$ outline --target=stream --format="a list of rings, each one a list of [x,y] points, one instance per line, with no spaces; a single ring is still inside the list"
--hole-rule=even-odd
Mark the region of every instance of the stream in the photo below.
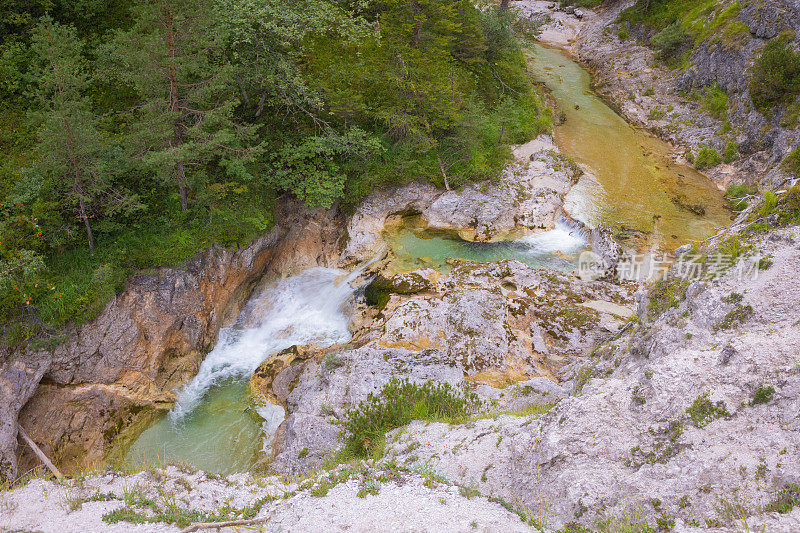
[[[351,273],[327,268],[311,268],[296,276],[280,280],[276,285],[265,285],[256,289],[233,325],[221,330],[217,345],[205,358],[196,377],[183,387],[172,410],[144,432],[131,447],[125,460],[129,464],[157,464],[163,462],[184,462],[211,473],[223,474],[246,470],[255,463],[261,450],[270,445],[272,436],[285,415],[282,407],[271,405],[251,406],[248,390],[248,378],[267,357],[292,346],[314,344],[322,348],[350,340],[348,325],[350,314],[349,304],[355,291],[350,284],[361,271]]]
[[[139,466],[167,462],[185,462],[211,473],[225,474],[249,470],[271,443],[272,436],[285,415],[282,406],[254,405],[248,391],[248,378],[264,359],[290,346],[312,344],[323,347],[349,341],[350,304],[355,291],[350,283],[361,273],[314,267],[298,275],[256,288],[234,324],[221,330],[216,347],[206,356],[196,377],[180,390],[175,407],[142,433],[129,450],[125,462]],[[554,131],[559,150],[590,170],[568,194],[565,210],[574,218],[590,226],[606,224],[619,233],[649,234],[659,247],[672,248],[691,240],[703,240],[731,221],[718,188],[696,170],[671,162],[669,145],[630,126],[591,91],[591,75],[561,52],[532,43],[526,52],[532,74],[549,88],[567,120]],[[395,269],[410,270],[425,266],[447,271],[449,257],[486,262],[514,258],[536,268],[573,271],[578,255],[587,248],[586,232],[564,220],[550,231],[504,242],[472,243],[408,227],[386,238],[397,256]]]

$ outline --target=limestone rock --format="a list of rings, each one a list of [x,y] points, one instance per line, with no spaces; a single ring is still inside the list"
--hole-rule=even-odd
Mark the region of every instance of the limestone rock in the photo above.
[[[564,196],[576,181],[580,170],[570,165],[565,165],[550,137],[544,136],[518,148],[516,152],[519,162],[504,172],[498,183],[487,182],[471,184],[458,191],[442,191],[429,184],[413,183],[406,186],[374,192],[360,204],[348,224],[347,233],[349,240],[342,254],[343,263],[367,260],[379,254],[385,246],[380,234],[389,223],[401,223],[404,216],[414,215],[418,223],[427,228],[452,232],[463,239],[471,241],[487,241],[500,239],[514,231],[536,232],[551,229],[560,214]],[[521,154],[533,156],[529,162]]]

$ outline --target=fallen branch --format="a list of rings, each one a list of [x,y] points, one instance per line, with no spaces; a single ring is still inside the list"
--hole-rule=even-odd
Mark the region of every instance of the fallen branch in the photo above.
[[[224,522],[192,523],[180,532],[183,533],[191,533],[202,530],[211,529],[220,529],[228,527],[249,526],[254,525],[268,521],[272,517],[263,517],[263,518],[247,520],[240,520]]]
[[[63,479],[63,475],[28,435],[24,430],[20,424],[17,424],[18,431],[28,445],[45,465],[53,474],[59,480]]]

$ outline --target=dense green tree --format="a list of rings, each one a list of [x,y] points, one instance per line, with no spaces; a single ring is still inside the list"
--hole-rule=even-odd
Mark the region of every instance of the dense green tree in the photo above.
[[[135,106],[131,146],[153,172],[179,190],[181,211],[187,211],[192,185],[202,183],[209,163],[217,163],[231,173],[241,177],[247,175],[246,164],[253,155],[250,145],[256,128],[234,121],[234,112],[239,102],[233,90],[233,70],[222,54],[215,27],[213,3],[209,0],[140,0],[133,8],[135,22],[129,30],[118,31],[101,53],[106,59],[108,69],[116,77],[136,90],[141,100]]]
[[[83,42],[78,38],[75,28],[58,24],[48,17],[44,17],[33,31],[31,48],[37,59],[32,67],[33,77],[38,81],[35,94],[39,107],[36,112],[40,120],[37,170],[41,171],[52,180],[52,185],[69,204],[76,206],[78,215],[85,228],[89,250],[94,252],[94,239],[90,220],[92,203],[109,188],[108,174],[100,171],[98,161],[103,147],[97,127],[97,119],[85,94],[91,80],[82,54]]]

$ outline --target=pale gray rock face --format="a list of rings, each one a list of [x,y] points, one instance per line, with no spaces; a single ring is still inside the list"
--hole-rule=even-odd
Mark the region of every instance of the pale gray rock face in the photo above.
[[[665,511],[674,517],[681,531],[695,520],[732,528],[741,518],[768,531],[793,531],[800,528],[800,508],[784,515],[761,511],[787,486],[800,481],[800,286],[792,281],[800,253],[796,244],[800,231],[794,227],[776,242],[767,238],[759,244],[762,253],[773,254],[774,265],[756,278],[739,281],[732,270],[721,280],[689,285],[685,300],[659,317],[648,313],[644,299],[641,327],[596,349],[591,381],[540,418],[501,416],[462,426],[416,422],[391,434],[388,456],[401,461],[426,460],[461,484],[474,483],[484,493],[511,499],[541,514],[555,529],[572,520],[592,527],[597,520],[639,511],[651,524]],[[754,401],[758,389],[775,389],[764,404]],[[753,309],[730,327],[730,317],[748,305]],[[746,516],[738,517],[724,510],[739,505]]]
[[[348,405],[356,405],[371,393],[377,393],[393,378],[408,378],[416,382],[437,381],[460,387],[468,382],[483,400],[497,408],[520,409],[554,402],[566,395],[566,390],[555,382],[570,380],[587,361],[591,347],[614,336],[628,319],[613,313],[633,313],[632,289],[603,282],[583,283],[572,275],[534,269],[513,260],[487,264],[460,262],[449,274],[439,277],[434,271],[414,271],[432,277],[425,293],[393,294],[381,314],[355,333],[354,348],[342,347],[337,365],[331,369],[319,356],[306,362],[286,402],[288,417],[277,435],[277,455],[271,467],[280,472],[304,472],[319,465],[341,445],[335,420],[341,417]],[[291,367],[282,372],[298,372]]]
[[[274,476],[255,478],[248,474],[236,474],[223,479],[172,467],[126,476],[113,472],[96,475],[80,481],[68,480],[61,484],[37,479],[20,488],[0,494],[0,529],[12,531],[41,531],[47,533],[117,532],[178,533],[185,528],[165,522],[135,524],[124,521],[112,523],[103,520],[102,516],[125,507],[125,493],[149,499],[162,509],[165,498],[181,510],[211,516],[227,513],[235,520],[242,520],[246,508],[255,509],[246,516],[257,523],[210,530],[233,531],[256,529],[268,531],[385,532],[407,531],[441,533],[446,532],[481,531],[503,533],[519,533],[532,531],[517,515],[485,497],[463,493],[460,488],[447,482],[431,481],[416,473],[406,470],[394,471],[362,465],[359,469],[344,473],[342,468],[332,474],[346,476],[340,483],[335,483],[324,493],[314,490],[332,477],[329,473],[302,480],[287,481]],[[146,516],[150,514],[145,506],[134,505],[132,511]]]
[[[378,255],[385,246],[381,233],[387,224],[404,215],[419,215],[429,228],[452,231],[465,239],[473,241],[487,241],[500,238],[513,231],[537,232],[551,229],[561,212],[563,198],[577,179],[577,170],[569,165],[564,165],[563,160],[551,138],[546,135],[516,149],[528,156],[506,170],[498,181],[470,184],[457,191],[444,191],[426,183],[414,183],[401,187],[377,191],[364,200],[350,219],[347,230],[348,242],[341,256],[343,263],[366,260]],[[530,155],[525,149],[531,146]]]

